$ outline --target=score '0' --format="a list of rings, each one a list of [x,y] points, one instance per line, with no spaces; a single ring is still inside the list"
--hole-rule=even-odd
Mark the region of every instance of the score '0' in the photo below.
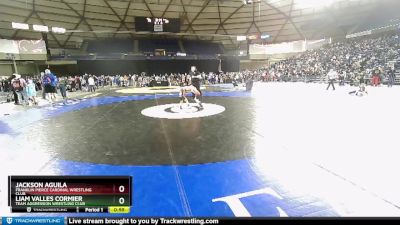
[[[119,190],[121,193],[125,191],[125,187],[122,185],[120,187],[119,185]],[[120,199],[119,197],[119,202],[121,205],[125,203],[125,199],[122,197]]]

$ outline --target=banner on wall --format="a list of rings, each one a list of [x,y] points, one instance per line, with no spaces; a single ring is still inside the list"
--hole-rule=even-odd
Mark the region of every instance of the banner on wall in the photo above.
[[[18,54],[19,54],[18,44],[17,41],[2,39],[0,39],[0,53]]]
[[[19,53],[22,54],[47,54],[46,46],[45,41],[41,40],[20,40],[19,42],[18,40],[18,45]]]
[[[250,45],[250,55],[272,55],[277,54],[296,53],[303,52],[310,49],[314,49],[322,46],[326,44],[330,43],[330,39],[323,39],[319,40],[304,40],[289,42],[285,42],[277,44],[269,44],[265,45],[255,44]]]
[[[46,55],[47,53],[46,45],[44,41],[42,40],[12,40],[0,39],[0,53],[11,54],[18,54],[22,55],[39,54]]]

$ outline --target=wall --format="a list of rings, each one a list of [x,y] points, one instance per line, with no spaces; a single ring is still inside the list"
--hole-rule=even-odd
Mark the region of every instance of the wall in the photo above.
[[[39,65],[39,69],[40,71],[44,71],[45,69],[49,69],[55,74],[60,77],[61,76],[71,76],[80,75],[79,72],[78,65],[76,64],[66,64],[64,65]]]
[[[17,65],[18,73],[22,75],[37,75],[38,73],[38,68],[36,63],[32,62],[25,62],[17,61]],[[6,76],[10,76],[15,72],[14,69],[13,63],[9,61],[0,61],[0,75]]]
[[[186,73],[190,72],[190,67],[194,65],[202,72],[218,72],[219,60],[143,60],[139,61],[127,60],[82,60],[74,64],[70,62],[66,62],[59,65],[55,63],[47,62],[51,65],[47,65],[44,61],[17,61],[18,73],[22,75],[39,75],[41,71],[43,71],[48,68],[58,76],[66,76],[81,75],[85,73],[112,75],[117,74],[137,73],[144,72],[151,74],[159,74],[175,72]],[[221,64],[222,70],[226,72],[239,71],[240,61],[233,57],[224,57]],[[0,61],[0,75],[9,76],[15,72],[11,61]]]
[[[32,62],[33,63],[17,63],[17,65],[18,73],[22,75],[38,75],[39,73],[39,72],[38,68],[36,64]]]
[[[204,72],[218,72],[219,60],[143,60],[139,61],[109,60],[98,60],[94,61],[78,61],[79,74],[89,73],[96,74],[117,74],[136,73],[145,72],[149,74],[155,74],[172,73],[170,72],[178,73],[182,73],[189,72],[192,65],[195,65],[199,71]],[[222,60],[222,71],[239,71],[239,60],[230,59],[228,60]]]
[[[3,62],[0,62],[0,76],[8,76],[12,75],[13,71],[13,69],[12,64],[3,64]]]

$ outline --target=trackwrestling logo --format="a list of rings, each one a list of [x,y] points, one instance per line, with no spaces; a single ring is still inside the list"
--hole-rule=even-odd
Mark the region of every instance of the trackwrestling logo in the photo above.
[[[44,224],[63,225],[64,223],[64,218],[60,217],[55,217],[51,218],[47,217],[6,217],[8,218],[3,218],[3,224],[7,224],[11,225],[11,224],[15,225],[19,225],[21,224],[25,225],[36,224]]]

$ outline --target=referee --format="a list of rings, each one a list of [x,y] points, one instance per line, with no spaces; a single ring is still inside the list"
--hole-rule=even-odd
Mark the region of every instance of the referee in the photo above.
[[[203,108],[202,103],[202,93],[200,88],[202,77],[200,73],[197,69],[196,66],[191,66],[191,70],[189,74],[191,78],[191,82],[192,86],[194,86],[200,94],[200,99],[197,99],[197,98],[194,93],[193,96],[193,97],[196,102],[197,103],[198,103],[201,108]]]

